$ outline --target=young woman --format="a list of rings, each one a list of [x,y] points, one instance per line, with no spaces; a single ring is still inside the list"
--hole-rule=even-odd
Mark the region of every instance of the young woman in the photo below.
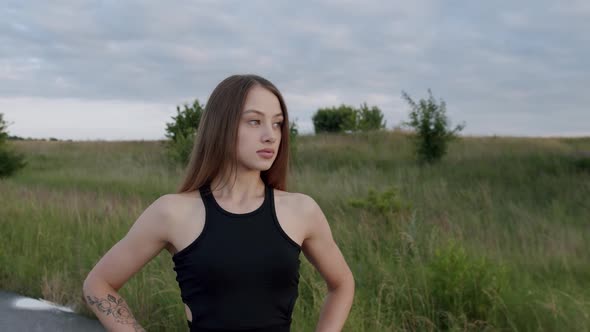
[[[298,294],[300,251],[326,280],[328,293],[315,331],[341,331],[350,310],[354,294],[354,280],[350,269],[333,239],[329,225],[320,207],[310,196],[286,191],[289,150],[289,126],[287,109],[281,93],[271,82],[257,75],[234,75],[225,79],[214,89],[207,103],[199,125],[186,175],[177,193],[164,195],[152,203],[138,218],[125,237],[106,253],[87,276],[83,288],[86,301],[104,326],[113,331],[143,331],[117,290],[165,247],[172,256],[190,331],[206,331],[277,332],[290,331],[292,313]]]

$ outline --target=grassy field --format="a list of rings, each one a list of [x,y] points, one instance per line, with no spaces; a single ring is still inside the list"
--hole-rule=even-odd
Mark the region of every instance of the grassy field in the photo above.
[[[420,167],[413,161],[410,142],[403,134],[389,132],[358,135],[300,136],[297,159],[291,175],[289,191],[308,193],[320,204],[330,223],[335,238],[356,277],[356,297],[344,331],[590,331],[590,166],[576,161],[581,151],[590,151],[590,138],[548,138],[466,137],[451,144],[448,155],[436,166]],[[0,288],[67,305],[86,315],[91,314],[84,304],[81,289],[84,277],[101,256],[124,235],[143,210],[159,196],[174,191],[182,176],[182,168],[169,166],[161,142],[19,142],[10,142],[28,156],[29,166],[11,179],[0,180]],[[165,250],[119,290],[147,331],[186,331],[186,322],[170,255]],[[294,312],[292,331],[313,331],[327,289],[321,278],[302,254],[300,293]]]

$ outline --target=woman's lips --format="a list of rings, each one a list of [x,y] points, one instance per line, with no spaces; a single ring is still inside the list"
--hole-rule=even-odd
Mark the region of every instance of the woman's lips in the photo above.
[[[257,154],[262,157],[267,159],[271,159],[273,157],[274,153],[272,152],[262,151],[258,151]]]

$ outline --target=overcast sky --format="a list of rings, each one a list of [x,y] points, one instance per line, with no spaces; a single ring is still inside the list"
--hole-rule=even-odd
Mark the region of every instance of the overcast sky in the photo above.
[[[318,108],[343,104],[358,105],[363,102],[381,107],[389,129],[408,119],[409,108],[400,96],[403,89],[415,99],[427,97],[427,89],[431,88],[435,97],[445,99],[452,126],[465,121],[467,126],[462,133],[470,135],[567,136],[590,135],[590,1],[383,1],[173,1],[3,1],[0,12],[0,111],[9,123],[9,134],[26,137],[70,139],[164,139],[165,125],[176,113],[176,106],[198,99],[204,104],[215,86],[227,76],[237,73],[256,73],[271,80],[285,96],[290,118],[296,120],[302,132],[313,132],[311,116]]]

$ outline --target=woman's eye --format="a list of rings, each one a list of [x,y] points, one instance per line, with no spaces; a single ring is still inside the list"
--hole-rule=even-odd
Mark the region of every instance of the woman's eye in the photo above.
[[[251,120],[247,121],[250,123],[254,122],[259,124],[260,122],[260,120]],[[278,124],[280,126],[284,125],[283,124],[283,122],[277,122],[274,124]]]

